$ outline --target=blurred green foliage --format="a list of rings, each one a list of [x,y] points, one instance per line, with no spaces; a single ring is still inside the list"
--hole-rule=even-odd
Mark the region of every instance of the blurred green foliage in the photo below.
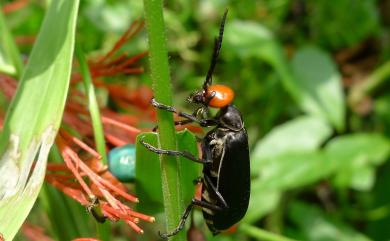
[[[226,0],[203,0],[197,1],[165,0],[165,10],[171,73],[175,90],[174,102],[180,109],[190,111],[191,107],[184,103],[187,95],[201,86],[208,68],[214,39],[217,34],[220,18],[225,9],[229,9],[221,55],[214,76],[213,82],[230,85],[236,92],[235,104],[242,112],[250,139],[252,170],[252,195],[250,207],[243,223],[301,240],[390,240],[390,196],[388,190],[390,171],[389,155],[390,151],[390,96],[389,92],[390,66],[390,0],[333,1],[273,0],[242,1]],[[81,2],[77,40],[89,54],[91,58],[107,51],[134,19],[142,18],[143,10],[142,1],[132,0],[87,0]],[[8,27],[14,36],[37,34],[46,5],[41,1],[32,1],[27,7],[5,16]],[[143,31],[123,48],[130,53],[137,53],[147,48],[146,35]],[[229,236],[221,235],[213,237],[206,231],[208,240],[249,240],[260,239],[238,228],[238,232]],[[146,74],[141,77],[143,82],[150,84],[146,60]],[[20,49],[24,55],[30,52],[29,45],[21,45]],[[203,228],[201,219],[195,214],[195,223]],[[160,229],[150,225],[149,233]]]

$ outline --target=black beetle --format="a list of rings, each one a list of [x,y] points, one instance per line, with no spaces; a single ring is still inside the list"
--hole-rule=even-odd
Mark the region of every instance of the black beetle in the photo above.
[[[141,139],[140,141],[146,148],[155,153],[179,156],[183,156],[193,161],[198,162],[203,164],[203,176],[198,181],[202,183],[202,196],[200,200],[194,198],[185,210],[179,223],[176,229],[169,233],[159,235],[163,238],[167,238],[176,234],[184,227],[185,222],[193,207],[198,206],[202,208],[204,218],[209,228],[214,235],[230,227],[242,219],[246,212],[248,207],[250,195],[250,163],[247,133],[242,118],[241,114],[235,106],[231,104],[234,94],[229,87],[221,85],[211,85],[212,81],[212,76],[222,44],[223,32],[227,13],[227,9],[223,16],[220,28],[219,37],[215,40],[214,49],[211,62],[202,90],[195,93],[188,98],[190,102],[202,105],[195,110],[193,114],[189,114],[178,111],[173,107],[162,104],[152,98],[152,105],[157,108],[176,113],[177,115],[186,118],[182,120],[175,122],[175,125],[180,125],[188,123],[195,122],[199,124],[203,127],[215,126],[215,128],[208,132],[205,137],[201,140],[202,158],[195,157],[190,153],[186,151],[165,150],[159,149],[145,142]],[[221,109],[213,118],[208,118],[208,106]]]

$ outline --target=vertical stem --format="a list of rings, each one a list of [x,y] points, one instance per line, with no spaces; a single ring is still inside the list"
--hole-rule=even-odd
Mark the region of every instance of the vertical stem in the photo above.
[[[390,61],[387,61],[373,71],[365,80],[360,83],[353,86],[352,87],[349,96],[348,96],[350,104],[354,106],[358,104],[375,89],[384,84],[390,75]]]
[[[102,125],[100,112],[96,97],[94,88],[91,76],[88,65],[86,61],[83,53],[80,47],[76,45],[75,49],[77,58],[79,62],[81,72],[83,77],[83,82],[85,87],[85,91],[88,98],[88,106],[91,117],[94,135],[96,146],[97,151],[102,157],[102,163],[107,164],[107,156],[104,135],[103,125]],[[96,223],[99,236],[100,240],[106,241],[110,240],[111,234],[111,226],[109,222],[105,222],[104,224]]]
[[[88,106],[91,117],[94,136],[97,151],[102,157],[102,162],[107,165],[107,158],[103,127],[101,120],[100,112],[96,97],[95,92],[90,73],[88,65],[86,61],[83,53],[80,47],[76,45],[75,51],[77,58],[79,62],[81,72],[83,77],[83,81],[85,88],[85,92],[88,98]]]
[[[157,101],[168,105],[172,105],[172,93],[170,79],[168,60],[168,54],[166,44],[166,38],[163,17],[163,5],[162,0],[144,0],[145,17],[149,43],[149,58],[154,95]],[[178,224],[183,208],[181,189],[179,178],[179,166],[178,159],[174,157],[165,155],[160,155],[163,196],[165,212],[167,224],[167,231],[174,229]],[[176,149],[176,139],[172,113],[160,110],[157,110],[159,138],[160,148],[174,150]],[[185,240],[185,236],[184,232],[180,232],[179,234],[171,238],[171,240]]]

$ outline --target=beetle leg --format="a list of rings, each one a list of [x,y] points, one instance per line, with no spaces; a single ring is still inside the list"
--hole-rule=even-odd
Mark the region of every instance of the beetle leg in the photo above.
[[[183,112],[179,111],[175,108],[171,106],[166,105],[158,102],[153,98],[152,97],[151,103],[154,107],[167,111],[175,113],[179,116],[188,119],[189,122],[186,123],[195,122],[197,123],[203,127],[208,127],[217,125],[218,123],[216,120],[212,119],[198,119],[194,114],[190,114]]]
[[[174,123],[175,127],[177,125],[183,125],[188,124],[193,122],[195,121],[188,119],[184,119],[186,120],[175,121]],[[158,128],[158,125],[156,126],[151,130],[154,132],[156,132]]]
[[[163,154],[175,156],[182,156],[188,159],[198,163],[207,164],[212,163],[212,161],[207,160],[196,157],[189,152],[187,151],[186,151],[166,150],[157,148],[144,141],[143,138],[140,141],[140,143],[144,145],[147,149],[155,153],[159,154]]]
[[[204,177],[205,182],[207,182],[207,186],[211,188],[213,192],[221,203],[222,203],[223,207],[224,208],[228,208],[228,206],[226,202],[221,194],[216,188],[213,184],[210,179],[206,174]]]
[[[209,209],[215,211],[222,211],[224,208],[214,204],[209,203],[205,201],[194,199],[192,199],[192,204],[200,207]]]
[[[222,210],[222,208],[216,205],[211,204],[206,202],[195,199],[192,199],[191,203],[188,205],[183,214],[178,225],[173,231],[168,233],[164,233],[158,232],[159,236],[164,239],[168,239],[167,238],[175,235],[181,230],[182,230],[189,215],[191,211],[194,206],[198,206],[203,208],[207,208],[213,210],[218,211]]]
[[[167,111],[175,113],[179,116],[186,118],[195,122],[197,122],[197,118],[194,115],[178,111],[177,109],[171,106],[166,105],[158,102],[153,98],[152,97],[151,103],[154,107]]]
[[[187,207],[184,212],[177,227],[171,232],[169,233],[162,233],[159,231],[158,233],[161,238],[166,239],[169,237],[176,235],[181,229],[183,229],[185,223],[194,205],[192,202],[187,206]]]

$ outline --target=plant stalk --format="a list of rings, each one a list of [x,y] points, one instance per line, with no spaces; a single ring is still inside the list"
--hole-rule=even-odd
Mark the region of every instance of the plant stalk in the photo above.
[[[99,108],[95,93],[95,91],[90,72],[89,67],[85,59],[84,54],[79,46],[77,44],[75,49],[77,58],[79,62],[81,72],[83,77],[83,81],[85,88],[85,92],[88,98],[88,106],[91,117],[93,129],[96,148],[98,152],[102,157],[102,163],[108,165],[107,158],[106,147],[105,143],[103,126],[101,121],[101,117]],[[104,224],[96,223],[98,234],[101,240],[106,241],[110,240],[111,232],[111,226],[109,222],[105,222]]]
[[[166,43],[165,27],[163,17],[163,4],[162,0],[144,0],[145,17],[149,43],[149,56],[151,75],[153,85],[154,97],[159,102],[168,105],[172,105],[172,89],[170,79],[168,60],[168,53]],[[180,165],[177,158],[166,155],[160,155],[161,174],[164,204],[167,232],[173,230],[177,225],[184,209],[182,198],[181,186],[179,181],[180,173],[179,169]],[[159,145],[161,149],[177,150],[176,143],[175,129],[173,123],[173,114],[169,112],[157,109],[157,113],[159,138]],[[180,232],[175,236],[169,240],[185,240],[185,232]]]
[[[85,92],[88,98],[88,106],[91,117],[94,135],[96,146],[98,153],[102,156],[102,160],[103,164],[107,164],[107,157],[105,143],[103,127],[101,120],[101,117],[99,108],[95,93],[94,87],[92,81],[91,76],[88,65],[86,61],[83,53],[80,47],[76,45],[75,49],[77,58],[79,62],[81,72],[83,77],[83,81],[85,88]]]
[[[352,106],[354,106],[360,103],[365,97],[371,93],[376,89],[377,89],[386,82],[390,75],[390,61],[387,61],[380,66],[371,73],[365,80],[358,84],[352,87],[352,88],[348,97],[349,97],[349,101]]]

